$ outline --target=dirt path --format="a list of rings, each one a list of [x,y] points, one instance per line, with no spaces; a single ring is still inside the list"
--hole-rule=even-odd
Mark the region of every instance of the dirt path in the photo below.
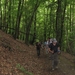
[[[68,59],[62,56],[60,58],[60,70],[66,75],[75,75],[75,70],[74,63],[72,62]]]
[[[37,57],[36,57],[36,51],[34,51],[35,49],[34,49],[32,53],[33,53],[34,57],[36,57],[35,59],[33,58],[34,60],[36,60],[36,62],[37,64],[40,64],[39,69],[41,67],[41,70],[39,70],[40,73],[39,74],[36,72],[37,74],[34,75],[74,75],[75,73],[74,63],[71,61],[72,59],[69,59],[70,58],[70,55],[68,55],[68,53],[66,53],[66,55],[63,53],[59,56],[61,58],[59,59],[59,67],[58,70],[55,70],[55,71],[51,71],[51,65],[50,65],[51,64],[49,59],[48,56],[44,55],[42,52],[41,57],[39,59],[37,59]],[[68,59],[67,56],[68,56]],[[38,63],[37,63],[38,60]],[[74,57],[73,57],[74,58]],[[37,60],[36,59],[37,59]]]

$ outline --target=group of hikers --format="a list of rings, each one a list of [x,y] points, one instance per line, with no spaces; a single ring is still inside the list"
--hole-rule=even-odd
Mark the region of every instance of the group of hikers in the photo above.
[[[55,38],[51,39],[53,38],[49,38],[42,44],[39,42],[36,43],[36,47],[38,59],[40,56],[40,52],[41,48],[44,49],[46,54],[48,54],[49,52],[51,61],[52,65],[51,63],[52,69],[53,70],[54,70],[58,68],[58,56],[60,53],[60,48],[59,44]]]

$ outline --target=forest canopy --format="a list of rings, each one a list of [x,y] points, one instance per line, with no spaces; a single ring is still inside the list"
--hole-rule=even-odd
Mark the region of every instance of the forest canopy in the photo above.
[[[48,37],[52,38],[56,38],[59,43],[60,43],[61,47],[62,50],[70,53],[75,55],[75,45],[74,47],[75,43],[75,37],[74,39],[75,35],[74,36],[75,32],[75,29],[74,31],[75,27],[75,1],[73,0],[0,0],[0,29],[6,32],[7,33],[12,35],[15,39],[19,39],[25,41],[25,43],[29,44],[32,43],[36,42],[37,39],[42,42],[44,42]]]

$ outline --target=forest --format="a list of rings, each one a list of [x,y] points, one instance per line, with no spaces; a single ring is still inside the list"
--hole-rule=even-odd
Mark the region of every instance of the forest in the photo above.
[[[14,38],[14,39],[18,39],[22,40],[27,44],[33,44],[35,43],[37,39],[42,42],[44,42],[48,37],[52,38],[56,38],[58,42],[59,42],[61,46],[61,50],[65,52],[71,53],[71,54],[75,55],[75,37],[74,39],[75,35],[75,29],[74,31],[75,27],[75,0],[0,0],[0,30],[1,30],[7,33],[7,34],[11,34]]]

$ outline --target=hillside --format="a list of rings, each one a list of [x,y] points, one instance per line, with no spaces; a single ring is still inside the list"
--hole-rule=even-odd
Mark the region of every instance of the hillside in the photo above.
[[[35,46],[29,45],[28,47],[23,41],[17,40],[19,39],[15,40],[14,40],[12,36],[8,34],[7,34],[0,30],[0,75],[75,75],[75,61],[74,63],[75,57],[67,53],[62,52],[60,56],[59,54],[59,69],[52,71],[51,70],[50,61],[48,57],[50,55],[45,55],[44,52],[44,50],[41,50],[41,54],[40,58],[37,58],[36,54],[36,50]]]

